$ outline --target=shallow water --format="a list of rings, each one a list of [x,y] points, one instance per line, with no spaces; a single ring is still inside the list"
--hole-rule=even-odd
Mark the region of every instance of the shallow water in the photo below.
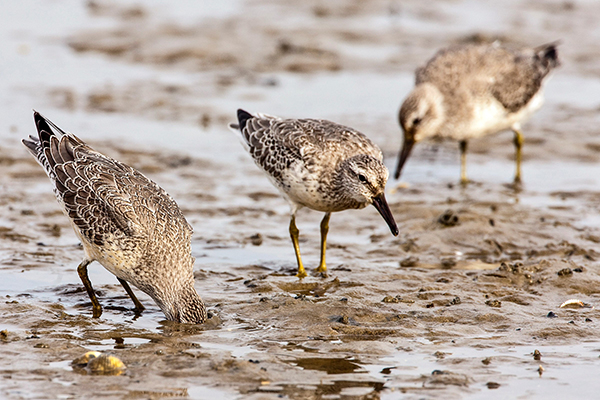
[[[503,398],[594,397],[594,372],[600,346],[596,305],[600,295],[598,269],[599,140],[594,129],[598,121],[600,79],[595,60],[599,57],[596,2],[555,4],[547,10],[520,0],[499,5],[477,2],[366,2],[360,6],[339,0],[325,4],[254,1],[151,3],[30,0],[3,6],[0,43],[5,50],[0,72],[0,191],[0,294],[6,299],[0,306],[0,342],[5,356],[0,359],[0,398],[76,398],[96,392],[107,398],[290,398],[294,399]],[[327,276],[311,276],[300,282],[294,276],[295,260],[287,233],[288,207],[226,128],[238,107],[283,116],[326,118],[358,128],[382,147],[388,167],[393,170],[401,139],[396,117],[399,104],[412,85],[414,68],[442,47],[476,33],[532,45],[562,38],[563,66],[546,86],[546,104],[525,126],[524,189],[517,191],[510,187],[513,172],[511,132],[472,141],[467,168],[474,183],[465,189],[458,186],[458,150],[455,143],[422,143],[406,165],[401,182],[389,181],[387,197],[402,232],[394,239],[374,208],[335,214],[331,221]],[[52,196],[50,183],[18,141],[32,132],[31,107],[104,152],[134,166],[162,185],[178,202],[195,231],[192,243],[197,287],[213,316],[205,326],[191,327],[169,323],[146,295],[138,294],[148,310],[135,319],[130,301],[114,277],[98,264],[90,265],[90,276],[105,311],[99,320],[91,319],[91,306],[75,271],[83,251]],[[89,376],[76,373],[69,363],[90,349],[118,355],[129,368],[122,376]],[[303,257],[308,266],[318,263],[318,213],[302,210],[298,216]],[[560,303],[574,297],[593,307],[561,310]],[[112,32],[136,45],[120,51]],[[281,41],[297,46],[297,54],[282,54]],[[456,225],[440,223],[443,215],[456,216]],[[532,359],[535,348],[543,354],[540,362]]]

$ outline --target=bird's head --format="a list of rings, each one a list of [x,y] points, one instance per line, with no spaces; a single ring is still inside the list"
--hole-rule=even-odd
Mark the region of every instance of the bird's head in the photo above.
[[[409,155],[414,144],[426,138],[437,135],[442,124],[445,118],[442,95],[436,87],[428,83],[424,83],[416,86],[403,103],[400,109],[399,116],[399,122],[402,128],[404,136],[403,146],[400,152],[398,164],[394,176],[395,180],[399,177],[401,170]]]
[[[385,198],[385,188],[389,173],[382,161],[370,155],[359,155],[350,158],[341,164],[341,179],[344,190],[347,196],[357,203],[365,206],[371,204],[377,209],[388,225],[393,235],[398,236],[398,228]]]

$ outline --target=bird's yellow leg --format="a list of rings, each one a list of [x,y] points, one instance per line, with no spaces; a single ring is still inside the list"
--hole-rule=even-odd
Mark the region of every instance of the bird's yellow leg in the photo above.
[[[97,318],[101,316],[102,312],[102,308],[96,296],[87,272],[87,267],[91,262],[91,260],[84,259],[79,265],[77,269],[78,273],[91,301],[93,309],[93,318]]]
[[[300,252],[298,237],[299,239],[299,231],[295,223],[295,215],[292,215],[290,221],[289,230],[293,245],[297,261],[298,267],[298,272],[296,276],[300,278],[303,278],[307,276],[305,269],[302,263]]]
[[[459,142],[459,144],[461,155],[461,176],[460,183],[465,186],[468,182],[468,180],[466,172],[466,163],[467,141],[463,140]]]
[[[117,278],[133,302],[135,306],[134,310],[135,314],[141,314],[141,312],[145,310],[145,308],[137,298],[127,282],[123,279]]]
[[[514,128],[514,134],[515,156],[516,168],[514,180],[514,183],[518,184],[521,183],[521,170],[522,150],[522,146],[524,142],[524,137],[522,133],[518,130]]]
[[[326,240],[329,228],[329,222],[331,214],[330,212],[326,212],[322,220],[320,225],[321,233],[321,244],[320,263],[316,270],[318,272],[324,272],[327,270],[326,263]]]

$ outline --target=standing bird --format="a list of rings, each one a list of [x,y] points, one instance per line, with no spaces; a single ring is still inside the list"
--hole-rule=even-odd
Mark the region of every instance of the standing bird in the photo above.
[[[513,51],[495,44],[466,45],[440,50],[425,66],[416,70],[416,86],[403,103],[399,113],[399,121],[404,133],[404,140],[394,178],[398,179],[402,168],[410,153],[414,143],[430,137],[450,138],[459,141],[461,156],[461,183],[467,183],[466,168],[466,154],[468,140],[512,128],[514,135],[516,170],[514,180],[517,185],[521,180],[521,149],[524,139],[519,125],[542,106],[543,100],[542,86],[550,71],[559,65],[556,43]]]
[[[318,272],[326,271],[325,253],[326,249],[326,241],[331,213],[349,209],[361,209],[372,203],[385,220],[394,236],[398,236],[398,228],[386,201],[384,192],[389,173],[383,163],[381,150],[364,135],[356,130],[326,120],[304,119],[285,119],[261,114],[253,115],[241,109],[237,111],[239,124],[230,124],[230,128],[240,134],[243,143],[257,165],[267,174],[274,186],[278,188],[291,206],[291,216],[289,229],[298,265],[298,277],[302,278],[307,276],[301,259],[298,241],[299,231],[295,223],[295,214],[300,208],[305,207],[326,213],[321,223],[321,251]]]
[[[94,318],[100,317],[102,310],[88,277],[87,266],[95,260],[116,276],[134,303],[136,315],[145,309],[132,291],[128,282],[150,296],[169,320],[185,323],[203,323],[207,316],[204,303],[194,287],[193,265],[195,260],[191,255],[191,241],[192,229],[174,200],[161,188],[136,170],[94,150],[74,135],[64,131],[35,111],[34,116],[38,137],[31,136],[22,142],[45,170],[53,184],[56,197],[82,243],[85,256],[77,270],[92,303]]]

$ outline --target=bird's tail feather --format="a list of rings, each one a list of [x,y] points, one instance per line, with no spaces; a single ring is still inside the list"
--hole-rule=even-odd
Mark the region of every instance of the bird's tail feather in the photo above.
[[[560,64],[557,47],[560,43],[560,41],[554,41],[556,42],[549,43],[536,47],[534,50],[538,59],[545,68],[549,71],[559,66]]]

